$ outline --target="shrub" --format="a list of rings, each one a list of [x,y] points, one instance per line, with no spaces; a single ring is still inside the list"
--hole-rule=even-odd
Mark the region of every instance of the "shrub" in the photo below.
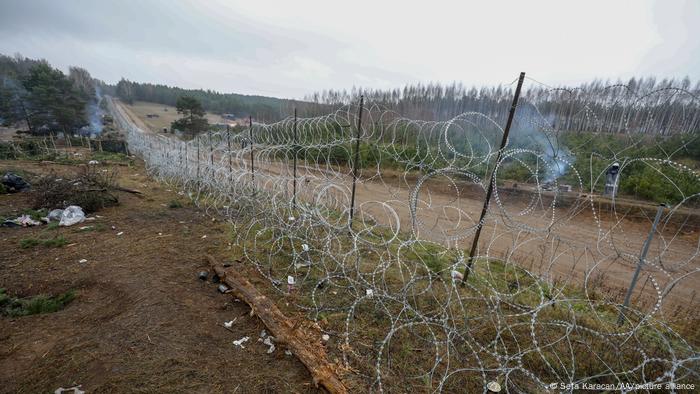
[[[75,293],[71,290],[55,296],[39,295],[27,299],[23,299],[12,297],[6,294],[4,289],[0,289],[0,315],[15,317],[56,312],[62,309],[75,298]]]

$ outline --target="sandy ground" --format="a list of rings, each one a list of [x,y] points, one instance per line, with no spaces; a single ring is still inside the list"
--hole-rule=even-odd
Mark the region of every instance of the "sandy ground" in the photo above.
[[[14,318],[0,317],[0,393],[54,392],[57,388],[79,385],[88,392],[110,392],[274,393],[313,392],[310,375],[299,361],[279,348],[272,354],[266,354],[267,347],[256,341],[264,327],[257,318],[249,316],[249,307],[217,292],[215,284],[197,279],[197,271],[207,268],[202,255],[209,253],[222,261],[230,260],[229,227],[188,206],[185,198],[146,178],[142,164],[134,167],[118,167],[120,185],[144,191],[143,198],[127,193],[119,193],[120,205],[98,211],[99,218],[86,224],[101,230],[80,232],[79,225],[58,230],[70,243],[62,248],[20,248],[20,239],[47,236],[45,226],[30,228],[0,228],[0,286],[10,294],[25,297],[41,294],[55,294],[74,289],[78,296],[64,309],[55,313]],[[2,160],[0,169],[18,168],[38,174],[54,171],[60,174],[75,172],[75,167]],[[30,205],[31,193],[0,195],[0,214],[13,215]],[[235,347],[231,342],[245,336],[252,337],[245,349]],[[186,207],[171,209],[166,204],[179,198]],[[231,332],[222,327],[222,322],[236,319]]]
[[[132,118],[137,118],[141,120],[141,124],[152,131],[157,132],[162,132],[163,128],[170,130],[172,122],[182,117],[181,116],[175,107],[159,104],[138,101],[131,105],[123,105],[131,112]],[[205,118],[212,124],[225,122],[221,116],[216,114],[207,113]],[[158,115],[158,117],[147,118],[148,113]]]
[[[581,287],[588,275],[589,281],[599,281],[608,295],[621,300],[632,278],[640,251],[650,229],[654,207],[647,204],[618,205],[616,214],[581,195],[578,204],[551,207],[546,196],[530,204],[531,196],[503,192],[497,196],[501,202],[499,206],[495,197],[480,240],[478,254],[500,257],[513,252],[511,260],[520,262],[523,267]],[[411,214],[410,198],[418,180],[416,176],[406,177],[402,174],[364,169],[357,186],[357,220],[367,219],[406,233],[415,231],[418,237],[468,251],[472,241],[472,230],[480,215],[485,192],[472,189],[464,182],[453,185],[454,177],[437,176],[426,181],[419,190],[415,223]],[[698,213],[694,211],[695,218],[681,228],[671,225],[661,230],[662,237],[657,235],[648,255],[648,260],[661,259],[662,266],[645,266],[635,294],[643,292],[644,296],[637,306],[646,309],[652,308],[658,296],[657,289],[649,279],[650,275],[662,291],[677,278],[700,267],[700,229],[697,224]],[[336,210],[348,209],[352,178],[349,169],[317,167],[311,163],[300,163],[298,169],[299,190],[297,196],[300,201],[314,202],[318,199],[326,203],[337,199]],[[256,183],[261,189],[286,191],[291,198],[292,182],[291,163],[271,161],[256,154]],[[691,307],[700,286],[696,272],[676,284],[663,302],[663,312],[674,314],[679,307]],[[248,171],[248,155],[244,154],[239,160],[234,160],[233,171],[238,173]],[[219,155],[213,160],[228,164],[228,159]],[[209,157],[202,152],[202,164],[208,163]]]

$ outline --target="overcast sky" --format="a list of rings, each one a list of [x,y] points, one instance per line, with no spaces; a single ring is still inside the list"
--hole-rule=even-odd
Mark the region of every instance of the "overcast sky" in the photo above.
[[[408,83],[436,81],[446,82],[457,81],[469,85],[509,83],[522,71],[546,84],[572,84],[600,77],[613,79],[644,75],[690,77],[696,82],[700,76],[700,0],[570,1],[392,1],[374,0],[334,1],[236,0],[190,1],[0,0],[0,52],[6,54],[20,53],[30,58],[44,58],[65,71],[70,64],[87,68],[94,76],[112,84],[121,78],[238,93],[298,98],[317,90],[358,86],[378,88],[400,87]]]

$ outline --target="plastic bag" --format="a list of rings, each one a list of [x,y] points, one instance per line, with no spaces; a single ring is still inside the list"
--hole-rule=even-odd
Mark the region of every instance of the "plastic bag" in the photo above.
[[[60,221],[63,213],[65,211],[62,209],[54,209],[48,213],[47,217],[49,220],[50,221]]]
[[[68,206],[63,212],[60,219],[59,226],[70,226],[79,223],[83,222],[85,219],[85,215],[83,211],[80,207],[76,206]]]

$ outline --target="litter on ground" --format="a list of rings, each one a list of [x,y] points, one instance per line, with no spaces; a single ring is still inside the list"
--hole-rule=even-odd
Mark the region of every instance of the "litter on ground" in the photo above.
[[[85,215],[82,209],[78,206],[72,205],[63,210],[59,224],[59,226],[71,226],[83,222],[85,219]]]
[[[239,347],[241,348],[245,348],[245,346],[243,346],[243,343],[247,342],[250,338],[247,336],[235,341],[234,339],[233,343],[234,345]]]

